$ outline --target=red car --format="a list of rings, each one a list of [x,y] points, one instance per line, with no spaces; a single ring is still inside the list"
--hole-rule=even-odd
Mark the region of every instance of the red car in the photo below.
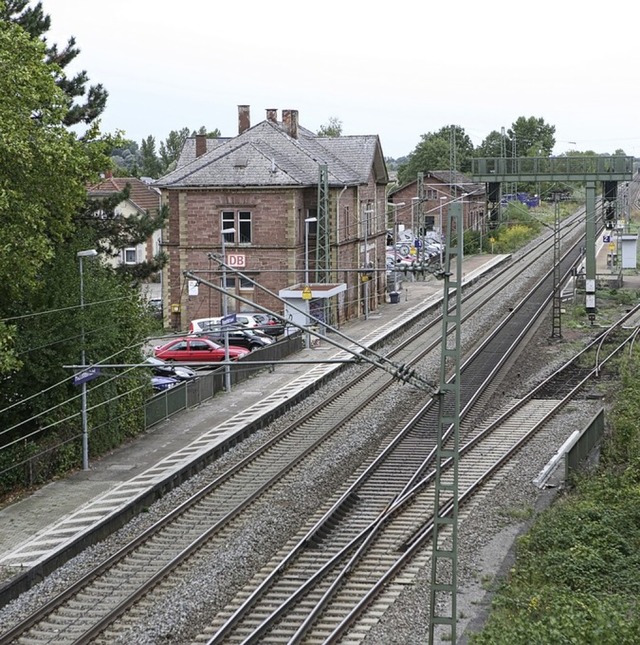
[[[201,337],[194,338],[186,337],[180,337],[172,340],[164,345],[155,347],[154,350],[155,357],[168,361],[178,361],[187,363],[192,362],[220,362],[225,360],[225,347],[207,338]],[[249,350],[241,347],[229,345],[229,359],[235,360],[249,353]]]

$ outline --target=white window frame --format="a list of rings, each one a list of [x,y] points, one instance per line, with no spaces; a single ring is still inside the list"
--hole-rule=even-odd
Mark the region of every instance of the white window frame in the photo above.
[[[224,210],[221,214],[221,230],[234,228],[235,232],[233,235],[229,235],[225,238],[225,242],[230,244],[245,245],[250,245],[254,243],[253,236],[253,232],[252,211],[241,209],[233,210]]]
[[[137,256],[137,247],[127,247],[123,249],[123,264],[128,265],[134,265],[138,263]],[[133,253],[134,259],[133,261],[128,260],[128,254]]]

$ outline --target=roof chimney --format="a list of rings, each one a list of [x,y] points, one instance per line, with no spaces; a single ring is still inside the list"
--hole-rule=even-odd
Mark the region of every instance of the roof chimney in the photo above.
[[[277,109],[266,109],[266,115],[267,121],[274,123],[277,123]]]
[[[298,139],[298,110],[283,110],[282,113],[283,123],[285,131],[291,138]]]
[[[196,159],[206,153],[207,149],[207,145],[206,141],[207,137],[206,134],[196,134],[195,139],[195,153]]]
[[[238,135],[243,133],[250,128],[250,106],[246,105],[238,105]]]

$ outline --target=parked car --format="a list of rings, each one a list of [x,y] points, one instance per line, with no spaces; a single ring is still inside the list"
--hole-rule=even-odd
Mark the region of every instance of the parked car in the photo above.
[[[154,353],[155,357],[160,358],[166,361],[178,361],[186,363],[195,362],[203,362],[207,363],[220,362],[225,360],[226,351],[224,346],[211,340],[212,339],[201,337],[178,337],[161,346],[154,347]],[[230,345],[228,349],[230,360],[236,360],[249,353],[246,348]]]
[[[262,312],[256,312],[246,313],[244,312],[238,315],[251,317],[256,323],[257,328],[259,329],[269,336],[276,337],[284,334],[285,326],[282,321],[272,315]]]
[[[178,385],[180,382],[179,380],[171,377],[163,376],[152,376],[152,387],[155,392],[159,392],[170,389]]]
[[[205,318],[192,320],[189,325],[188,331],[190,334],[203,332],[216,331],[221,325],[222,317],[213,317],[209,318]],[[236,316],[236,324],[251,328],[255,328],[259,326],[259,324],[252,316],[239,313]]]
[[[145,361],[152,366],[151,370],[153,375],[159,377],[163,377],[175,379],[178,382],[194,380],[197,376],[196,371],[187,366],[174,365],[156,357],[148,357]]]
[[[270,336],[281,336],[284,332],[284,325],[275,317],[265,313],[255,312],[240,312],[235,314],[236,324],[251,329],[258,329]],[[188,330],[189,334],[204,332],[217,332],[221,324],[222,317],[214,317],[212,318],[195,319],[190,322]]]
[[[386,257],[386,267],[388,271],[393,271],[394,269],[398,269],[402,270],[406,268],[410,268],[416,260],[416,256],[402,256],[398,254],[394,256],[393,252],[387,252]]]
[[[224,327],[218,327],[215,331],[205,332],[199,335],[210,339],[217,343],[224,345],[225,341],[225,335],[228,335],[229,344],[245,348],[250,350],[257,349],[272,344],[275,340],[258,329],[251,328],[243,329],[232,328],[225,331]]]

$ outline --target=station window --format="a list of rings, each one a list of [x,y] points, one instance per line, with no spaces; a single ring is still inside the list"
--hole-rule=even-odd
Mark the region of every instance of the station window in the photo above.
[[[226,235],[225,242],[232,244],[252,244],[252,214],[248,211],[222,211],[222,230],[234,229],[235,233]]]

